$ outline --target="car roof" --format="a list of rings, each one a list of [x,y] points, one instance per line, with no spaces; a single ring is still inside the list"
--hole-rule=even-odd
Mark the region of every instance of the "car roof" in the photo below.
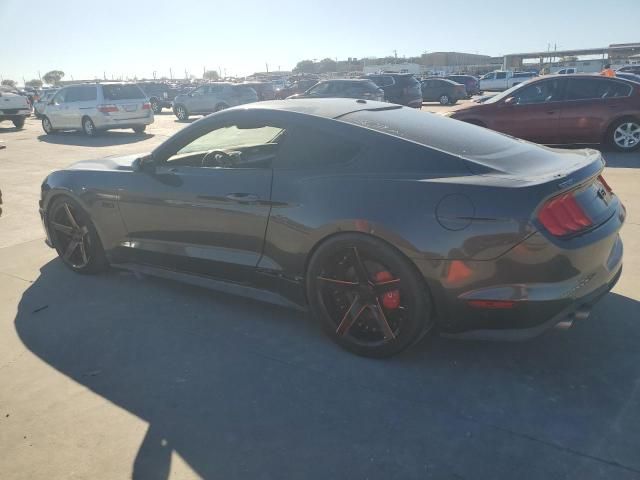
[[[248,110],[258,109],[263,110],[288,111],[289,112],[310,115],[331,119],[335,119],[351,113],[363,110],[398,109],[403,108],[403,106],[382,102],[344,98],[320,99],[301,98],[295,99],[266,101],[242,105],[227,110],[239,109]]]

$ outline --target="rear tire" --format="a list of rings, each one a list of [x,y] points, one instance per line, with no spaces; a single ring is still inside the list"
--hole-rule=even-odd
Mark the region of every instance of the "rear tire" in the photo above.
[[[226,109],[230,107],[229,106],[223,103],[220,103],[215,107],[214,112],[218,112]]]
[[[17,129],[21,129],[24,127],[25,123],[25,117],[21,117],[14,119],[12,122]]]
[[[444,94],[439,97],[439,103],[442,105],[448,105],[450,102],[450,98],[448,95]]]
[[[306,293],[311,312],[320,322],[328,336],[340,346],[358,355],[379,358],[395,355],[419,340],[434,326],[430,298],[425,284],[414,265],[399,252],[383,241],[372,236],[355,233],[335,235],[323,242],[312,255],[306,275]]]
[[[181,105],[177,105],[174,109],[174,114],[175,114],[179,121],[184,121],[188,120],[189,116],[189,113],[185,106]]]
[[[145,132],[146,128],[146,125],[142,125],[144,126],[139,126],[133,127],[133,131],[136,133],[140,134]]]
[[[93,137],[97,135],[97,130],[94,123],[93,122],[90,117],[84,117],[82,120],[82,129],[85,135],[90,136],[88,137]]]
[[[608,131],[607,136],[608,143],[615,149],[622,152],[631,152],[637,150],[640,146],[640,120],[632,118],[625,118],[614,122]]]
[[[42,126],[44,131],[46,135],[54,134],[56,131],[53,127],[51,123],[49,118],[47,116],[43,116],[42,119]]]
[[[155,114],[160,114],[162,111],[162,107],[156,98],[150,100],[152,110],[154,113]]]
[[[75,272],[84,274],[101,272],[108,268],[108,263],[99,237],[90,217],[75,200],[67,196],[62,196],[55,199],[47,210],[47,226],[52,238],[53,244],[59,256],[65,265]]]

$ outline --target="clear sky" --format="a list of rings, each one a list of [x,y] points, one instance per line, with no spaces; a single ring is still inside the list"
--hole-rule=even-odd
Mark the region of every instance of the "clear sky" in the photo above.
[[[235,0],[212,1],[200,0],[99,0],[78,0],[40,1],[0,0],[0,76],[23,82],[53,69],[64,70],[67,79],[81,79],[115,75],[151,77],[155,70],[158,76],[169,76],[169,67],[175,76],[183,77],[185,70],[200,76],[204,68],[221,70],[228,75],[244,75],[264,70],[267,61],[271,70],[293,68],[299,60],[393,55],[412,56],[428,51],[457,51],[493,55],[547,49],[549,43],[559,49],[600,47],[613,43],[640,42],[640,0],[542,0],[526,1],[480,0],[435,1],[427,0],[370,0],[358,2],[343,1]]]

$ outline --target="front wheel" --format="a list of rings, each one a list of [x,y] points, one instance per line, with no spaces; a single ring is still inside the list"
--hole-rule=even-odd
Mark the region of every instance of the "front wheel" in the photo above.
[[[442,105],[447,105],[450,103],[450,99],[448,95],[444,94],[439,97],[439,103]]]
[[[51,234],[53,244],[59,256],[65,265],[77,273],[96,273],[106,269],[108,265],[103,248],[95,228],[89,216],[75,200],[65,196],[55,199],[49,209],[47,217],[48,229]]]
[[[18,117],[20,118],[15,118],[12,122],[17,129],[21,129],[24,127],[25,123],[25,117]]]
[[[399,252],[381,240],[362,234],[342,234],[325,241],[312,256],[306,276],[307,298],[312,312],[320,321],[327,334],[340,346],[359,355],[381,358],[397,354],[422,337],[433,325],[429,297],[426,286],[413,265]]]
[[[609,143],[616,149],[623,152],[630,152],[640,148],[640,120],[630,119],[623,119],[614,124],[609,131]]]
[[[229,108],[228,105],[227,105],[223,103],[220,103],[215,107],[214,112],[218,112],[226,109]]]

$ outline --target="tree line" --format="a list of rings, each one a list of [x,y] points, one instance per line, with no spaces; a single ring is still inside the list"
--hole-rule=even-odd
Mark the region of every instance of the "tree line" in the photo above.
[[[53,70],[46,73],[42,78],[42,80],[38,79],[33,79],[25,82],[25,86],[36,88],[40,88],[45,84],[57,86],[65,75],[65,72],[58,70]],[[10,79],[5,79],[1,81],[1,85],[10,87],[15,88],[18,82]]]

